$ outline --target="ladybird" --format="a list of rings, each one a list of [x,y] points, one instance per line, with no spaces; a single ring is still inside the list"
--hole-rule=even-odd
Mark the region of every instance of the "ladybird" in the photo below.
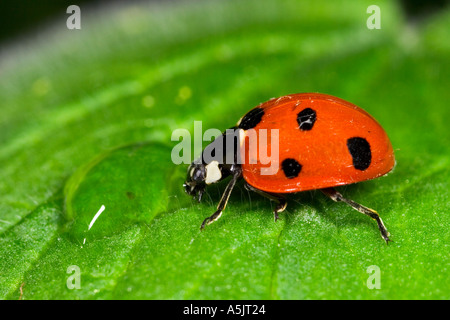
[[[231,177],[220,200],[216,212],[202,222],[201,229],[219,219],[237,182],[243,178],[245,188],[276,202],[276,206],[273,213],[275,221],[279,219],[279,214],[286,209],[287,203],[285,194],[317,189],[334,201],[345,203],[376,221],[382,237],[388,244],[390,235],[377,212],[351,200],[344,198],[334,187],[350,184],[376,178],[387,174],[395,167],[394,152],[387,134],[377,121],[364,110],[342,99],[329,95],[317,93],[301,93],[274,98],[255,107],[242,117],[236,125],[219,136],[204,149],[201,156],[189,166],[184,187],[187,193],[200,201],[207,185],[215,183]],[[267,162],[250,143],[246,143],[254,133],[260,136],[264,132],[267,137],[265,144],[260,141],[259,148],[272,148],[271,132],[276,132],[278,136],[277,145],[278,157],[269,165],[275,169],[272,174],[263,174],[263,170],[268,167]],[[218,160],[211,160],[211,156],[219,151],[223,151]]]

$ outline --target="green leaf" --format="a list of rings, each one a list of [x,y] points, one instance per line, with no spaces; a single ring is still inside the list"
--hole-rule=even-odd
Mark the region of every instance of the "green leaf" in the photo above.
[[[9,47],[1,59],[0,97],[2,114],[0,121],[0,298],[10,299],[449,299],[449,227],[450,133],[447,122],[450,116],[448,83],[450,43],[450,10],[443,11],[417,25],[407,22],[394,2],[380,1],[381,29],[369,30],[366,25],[368,1],[330,1],[325,4],[314,1],[234,0],[168,4],[134,4],[93,12],[82,7],[82,30],[67,30],[64,21],[56,21],[35,40]],[[374,222],[343,204],[333,202],[316,191],[290,195],[287,209],[274,224],[271,202],[245,190],[238,184],[222,217],[201,232],[200,223],[214,211],[226,184],[211,185],[199,204],[182,192],[187,165],[175,165],[171,159],[173,129],[185,128],[193,132],[194,120],[201,121],[203,128],[230,128],[247,110],[270,98],[298,92],[325,92],[353,102],[371,113],[389,133],[398,160],[394,172],[383,178],[339,188],[345,196],[379,211],[394,241],[386,247]],[[371,266],[379,267],[381,289],[369,289]],[[69,289],[77,280],[71,266],[80,267],[79,289]]]

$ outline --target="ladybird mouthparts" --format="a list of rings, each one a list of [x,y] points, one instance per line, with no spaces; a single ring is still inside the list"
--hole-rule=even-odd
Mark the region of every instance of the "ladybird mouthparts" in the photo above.
[[[205,186],[202,184],[198,184],[194,182],[190,182],[186,181],[183,185],[185,192],[191,196],[195,199],[197,198],[198,202],[201,202],[202,196],[205,190]]]

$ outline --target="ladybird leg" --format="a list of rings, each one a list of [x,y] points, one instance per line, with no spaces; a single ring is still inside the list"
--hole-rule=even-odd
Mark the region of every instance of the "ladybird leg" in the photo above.
[[[219,204],[215,213],[209,217],[204,220],[201,226],[201,230],[203,230],[205,226],[210,224],[219,219],[222,214],[222,213],[226,206],[232,191],[236,183],[241,177],[241,170],[236,170],[226,188],[220,200]]]
[[[287,205],[287,202],[284,196],[274,193],[269,193],[256,188],[247,183],[244,185],[247,190],[252,191],[260,195],[269,199],[277,202],[277,205],[273,213],[274,213],[274,217],[275,223],[279,218],[278,214],[282,212],[286,209]]]
[[[351,200],[345,198],[338,192],[333,188],[328,188],[324,189],[321,189],[321,191],[335,202],[344,202],[349,205],[354,209],[368,216],[376,221],[382,237],[387,243],[390,241],[389,236],[390,235],[382,221],[382,220],[378,213],[374,210],[366,207],[362,205]]]

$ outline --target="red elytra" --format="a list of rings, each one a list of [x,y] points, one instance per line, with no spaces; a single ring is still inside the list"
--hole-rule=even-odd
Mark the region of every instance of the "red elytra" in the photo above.
[[[239,157],[234,148],[230,150],[225,147],[222,162],[205,157],[214,153],[210,150],[222,150],[231,133],[225,132],[206,147],[201,156],[190,165],[184,186],[187,193],[200,201],[207,185],[221,181],[232,176],[221,198],[215,213],[203,221],[201,228],[217,220],[221,215],[226,206],[232,190],[238,180],[244,179],[246,188],[278,203],[273,212],[276,222],[279,213],[285,210],[287,202],[283,194],[318,189],[334,201],[343,202],[376,221],[382,237],[386,242],[390,241],[388,232],[377,212],[351,200],[344,198],[334,187],[377,178],[390,172],[396,164],[392,146],[386,133],[374,118],[360,108],[342,99],[325,94],[313,93],[302,93],[289,95],[267,101],[254,108],[241,118],[232,131],[238,132],[241,145]],[[278,157],[269,156],[271,163],[267,164],[267,159],[260,159],[260,150],[265,149],[264,155],[271,151],[272,132],[274,128],[278,134],[277,147]],[[256,149],[248,142],[255,134],[259,137]],[[225,155],[232,153],[234,160],[231,164],[225,161]],[[276,168],[271,174],[262,173],[266,167]],[[266,135],[266,139],[262,139],[263,131]]]
[[[395,164],[395,160],[392,146],[386,133],[376,120],[364,110],[344,100],[325,94],[307,93],[284,96],[267,101],[255,108],[261,109],[263,113],[261,120],[253,128],[257,131],[261,129],[267,129],[267,140],[258,141],[270,151],[271,129],[279,129],[279,159],[274,159],[280,164],[271,164],[281,169],[275,175],[261,175],[261,169],[270,165],[260,163],[259,152],[250,153],[248,139],[244,145],[245,151],[241,153],[247,155],[246,161],[242,161],[242,170],[244,179],[253,187],[267,192],[280,193],[288,193],[339,186],[376,178],[386,174],[392,170]],[[364,139],[370,147],[370,157],[358,170],[354,165],[354,157],[349,150],[347,141],[352,138]],[[293,159],[301,165],[300,172],[294,177],[287,178],[281,164],[284,159]],[[314,123],[308,126],[306,130],[301,130],[298,119],[298,114],[304,110],[313,110],[315,116]],[[306,112],[305,120],[311,119],[312,111],[308,116]],[[356,162],[365,160],[356,158]],[[361,154],[360,158],[368,155]]]

